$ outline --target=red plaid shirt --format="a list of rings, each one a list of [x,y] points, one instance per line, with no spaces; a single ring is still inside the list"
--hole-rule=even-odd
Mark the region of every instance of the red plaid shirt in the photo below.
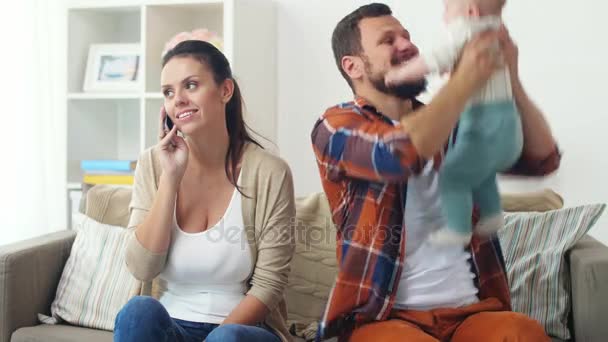
[[[317,340],[338,336],[347,338],[356,326],[375,320],[385,320],[392,309],[404,263],[407,229],[403,225],[408,176],[420,173],[428,161],[420,157],[408,136],[400,126],[378,112],[362,98],[328,109],[316,123],[311,136],[324,189],[327,195],[337,230],[337,254],[339,269],[336,281],[330,295],[324,316],[319,326]],[[502,301],[505,310],[510,310],[510,296],[501,249],[497,239],[481,239],[475,235],[471,241],[472,269],[476,276],[475,283],[479,290],[479,299],[494,297]],[[521,159],[513,168],[513,173],[528,175],[545,175],[557,169],[561,160],[557,148],[552,155],[541,161]],[[441,165],[442,153],[434,157],[435,171]],[[423,104],[416,102],[414,109]]]

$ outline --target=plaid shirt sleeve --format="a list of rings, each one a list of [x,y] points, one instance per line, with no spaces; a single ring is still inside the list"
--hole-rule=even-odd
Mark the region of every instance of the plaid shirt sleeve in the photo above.
[[[344,177],[363,179],[374,182],[401,182],[406,180],[410,175],[419,173],[425,162],[418,154],[408,135],[404,131],[400,124],[393,126],[387,122],[364,113],[364,109],[351,105],[342,105],[328,109],[315,125],[311,137],[318,163],[321,167],[321,176],[332,181],[338,181]]]
[[[561,161],[561,154],[558,147],[556,146],[553,152],[545,158],[537,159],[532,158],[522,155],[512,168],[504,173],[509,175],[532,176],[545,176],[550,174],[558,169]]]

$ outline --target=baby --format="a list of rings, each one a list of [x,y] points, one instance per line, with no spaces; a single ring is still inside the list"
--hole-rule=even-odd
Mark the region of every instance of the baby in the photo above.
[[[492,234],[501,228],[504,224],[496,178],[497,172],[505,171],[515,163],[522,151],[523,139],[520,117],[514,102],[508,68],[506,66],[494,73],[485,86],[476,93],[469,101],[459,120],[456,139],[450,139],[447,153],[439,172],[439,189],[443,214],[446,220],[446,227],[431,234],[431,241],[438,244],[469,244],[472,233],[472,218],[473,202],[478,205],[480,219],[475,229],[477,233]],[[465,44],[480,32],[500,29],[502,25],[501,14],[506,0],[444,0],[445,8],[444,20],[447,26],[448,39],[434,49],[390,70],[387,74],[385,80],[388,86],[420,80],[429,73],[442,73],[451,71],[455,66]]]

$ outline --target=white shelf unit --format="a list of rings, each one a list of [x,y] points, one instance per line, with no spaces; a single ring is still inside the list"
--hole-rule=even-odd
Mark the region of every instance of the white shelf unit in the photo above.
[[[85,93],[79,92],[77,93],[69,93],[67,96],[68,100],[94,100],[107,99],[111,100],[116,99],[114,100],[123,99],[134,99],[136,100],[140,98],[140,93]],[[160,96],[162,95],[158,94]]]
[[[140,0],[79,0],[67,2],[67,87],[66,100],[67,152],[65,186],[67,192],[72,191],[81,180],[83,175],[80,169],[80,161],[84,159],[136,159],[141,152],[156,143],[158,134],[158,116],[163,100],[160,90],[161,53],[166,41],[179,32],[202,28],[206,28],[216,32],[223,37],[224,45],[223,51],[231,63],[235,77],[241,88],[246,105],[246,120],[249,126],[269,140],[276,141],[276,8],[273,0],[222,0],[200,1],[180,0],[176,1]],[[140,74],[142,88],[135,92],[100,93],[82,92],[89,46],[98,43],[138,43],[141,47]]]

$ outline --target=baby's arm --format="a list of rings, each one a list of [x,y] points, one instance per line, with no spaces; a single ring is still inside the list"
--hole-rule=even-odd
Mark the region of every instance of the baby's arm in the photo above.
[[[428,66],[424,59],[420,56],[416,56],[405,64],[390,69],[387,73],[385,77],[385,81],[387,85],[391,86],[399,84],[417,81],[425,77],[430,71]]]
[[[428,74],[433,73],[443,73],[452,70],[467,40],[459,37],[459,39],[448,39],[433,49],[419,55],[402,65],[391,68],[387,73],[385,77],[385,81],[388,86],[392,86],[405,83],[416,81],[421,79]]]

